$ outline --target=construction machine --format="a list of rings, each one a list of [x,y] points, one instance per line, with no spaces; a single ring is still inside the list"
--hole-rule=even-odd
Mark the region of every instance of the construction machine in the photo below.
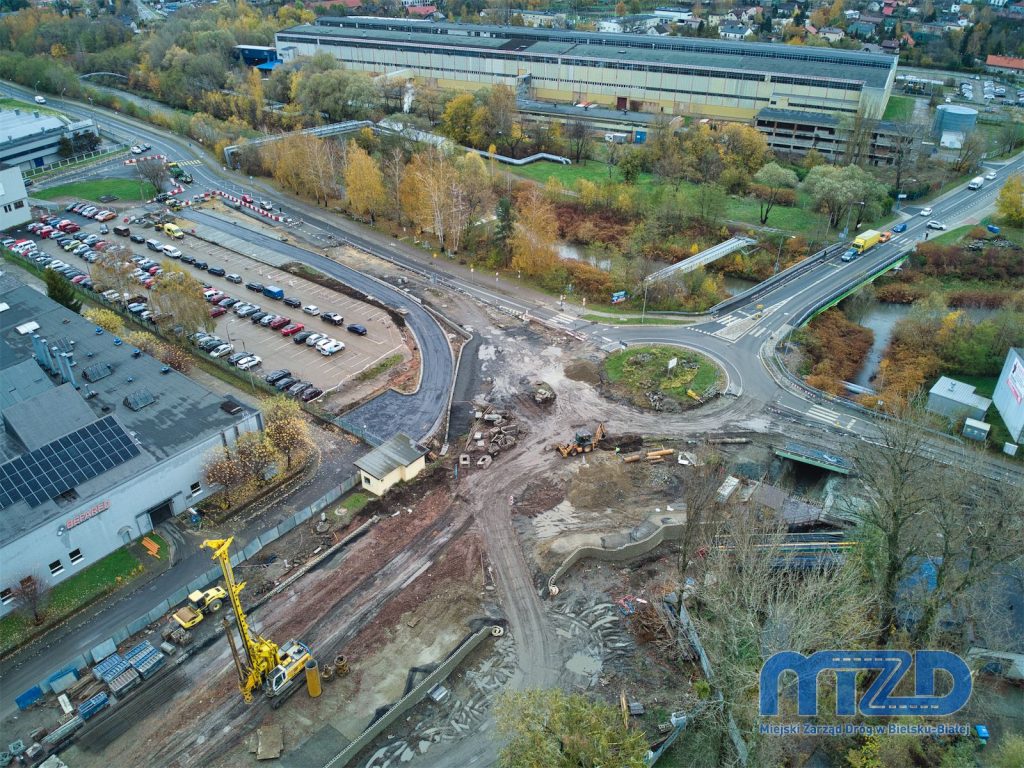
[[[188,595],[188,603],[173,614],[173,619],[184,629],[189,629],[200,623],[207,613],[214,613],[220,610],[223,602],[227,597],[227,593],[223,587],[216,586],[207,590],[196,590]]]
[[[606,435],[606,430],[603,423],[598,423],[596,430],[592,433],[587,430],[582,431],[575,434],[573,442],[567,443],[559,443],[555,445],[556,450],[565,458],[585,453],[591,452],[594,448]]]
[[[217,560],[223,573],[227,592],[235,617],[244,657],[239,653],[233,633],[225,620],[225,629],[238,675],[239,687],[246,703],[251,703],[255,690],[262,688],[268,698],[282,697],[273,706],[277,706],[284,698],[282,694],[293,691],[292,682],[302,674],[306,663],[313,659],[309,647],[298,641],[292,640],[280,647],[271,640],[252,633],[240,600],[240,594],[246,582],[236,583],[230,559],[230,547],[233,537],[225,539],[207,540],[201,545],[213,551],[213,559]]]

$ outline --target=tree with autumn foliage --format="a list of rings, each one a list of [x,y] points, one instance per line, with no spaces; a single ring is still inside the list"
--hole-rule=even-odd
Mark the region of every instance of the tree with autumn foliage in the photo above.
[[[276,396],[265,402],[262,409],[266,425],[265,432],[271,442],[286,457],[286,469],[290,469],[292,458],[311,449],[313,445],[310,428],[303,415],[301,407],[295,400],[282,396]]]
[[[242,469],[243,477],[247,480],[252,480],[260,484],[267,482],[270,478],[270,473],[280,459],[280,453],[266,433],[255,431],[243,433],[237,440],[234,449],[234,458]]]
[[[207,485],[218,486],[222,489],[222,507],[226,509],[230,505],[233,492],[246,477],[246,471],[232,451],[224,446],[214,450],[207,459],[204,468],[204,479]]]
[[[358,216],[368,216],[372,224],[378,215],[385,211],[388,205],[388,196],[383,175],[376,160],[354,141],[350,141],[347,148],[344,175],[345,188],[350,210]]]
[[[117,335],[122,333],[124,327],[123,322],[121,317],[113,311],[101,308],[88,308],[82,311],[82,316],[90,322],[108,332]]]
[[[536,276],[546,273],[557,266],[559,259],[556,247],[558,236],[558,223],[554,206],[549,202],[538,188],[533,187],[519,199],[516,209],[514,229],[510,242],[512,256],[511,267],[530,276]]]
[[[1005,182],[996,200],[996,208],[1000,219],[1008,225],[1016,227],[1024,226],[1024,177],[1020,174],[1013,174]]]

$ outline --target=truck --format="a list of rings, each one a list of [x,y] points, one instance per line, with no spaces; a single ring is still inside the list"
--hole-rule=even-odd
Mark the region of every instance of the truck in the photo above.
[[[263,290],[263,294],[268,297],[273,299],[280,300],[284,299],[284,290],[279,287],[270,285],[272,286],[266,286]]]
[[[981,189],[984,183],[984,176],[977,176],[972,179],[968,184],[968,190],[976,190]]]
[[[183,183],[189,184],[193,183],[193,177],[187,172],[176,162],[169,162],[167,166],[169,173],[177,180]]]
[[[853,242],[853,246],[859,254],[862,254],[880,242],[882,236],[880,232],[873,230],[867,230],[859,236]]]
[[[202,621],[204,617],[204,612],[216,612],[220,610],[224,600],[228,598],[224,587],[216,586],[207,590],[196,590],[188,595],[188,603],[173,614],[173,619],[184,629],[189,629]]]

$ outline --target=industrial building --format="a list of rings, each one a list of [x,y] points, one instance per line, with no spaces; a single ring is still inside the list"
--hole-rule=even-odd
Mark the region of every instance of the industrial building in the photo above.
[[[442,23],[391,18],[351,17],[320,17],[315,23],[295,26],[277,33],[276,44],[281,61],[327,52],[343,62],[348,69],[423,79],[447,89],[475,90],[501,84],[514,87],[521,98],[569,105],[583,101],[619,110],[675,115],[685,114],[732,120],[749,120],[766,107],[882,117],[895,78],[897,57],[824,48],[649,35],[581,32],[552,29]]]
[[[992,401],[976,394],[974,386],[943,376],[935,384],[930,390],[925,411],[946,417],[951,423],[967,418],[982,421]]]
[[[21,170],[0,163],[0,232],[22,225],[31,219],[31,209],[27,202],[27,194]]]
[[[972,108],[959,105],[944,104],[937,107],[932,129],[934,136],[939,139],[940,146],[945,148],[956,149],[961,147],[966,136],[973,132],[977,123],[978,111]]]
[[[1020,443],[1024,437],[1024,348],[1010,348],[993,392],[993,402],[1007,427],[1013,442]]]
[[[86,133],[99,134],[92,119],[73,121],[34,109],[15,108],[11,109],[0,109],[0,163],[26,170],[42,167],[62,159],[59,151],[61,138],[71,139]]]
[[[814,148],[830,162],[843,162],[851,150],[850,141],[862,142],[858,152],[871,164],[877,166],[893,165],[902,152],[904,160],[920,151],[923,137],[908,124],[877,120],[863,121],[857,126],[855,117],[840,118],[832,115],[797,110],[764,109],[757,114],[754,125],[765,137],[769,147],[778,155],[801,158]]]
[[[213,449],[234,443],[241,433],[263,429],[261,413],[203,387],[32,289],[7,274],[0,274],[0,409],[4,428],[0,435],[0,615],[12,610],[19,582],[27,578],[50,584],[62,581],[206,497],[211,491],[204,481],[204,467]]]

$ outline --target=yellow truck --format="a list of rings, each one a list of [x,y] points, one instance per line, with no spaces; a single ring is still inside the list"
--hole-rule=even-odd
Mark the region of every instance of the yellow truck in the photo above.
[[[853,247],[861,254],[873,247],[881,241],[882,233],[874,230],[867,230],[857,237],[853,242]]]
[[[197,590],[189,594],[187,604],[173,614],[173,618],[183,629],[190,629],[202,621],[204,617],[204,612],[213,613],[219,611],[224,601],[227,597],[227,593],[223,587],[216,586],[207,590]]]

